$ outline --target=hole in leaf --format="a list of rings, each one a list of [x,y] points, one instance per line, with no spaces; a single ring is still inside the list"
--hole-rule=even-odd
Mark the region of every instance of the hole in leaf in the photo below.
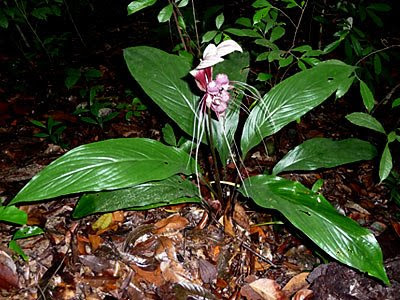
[[[170,164],[166,161],[164,161],[164,164],[166,165]]]
[[[307,211],[301,210],[299,211],[301,212],[307,215],[307,216],[311,216],[311,213]]]
[[[333,81],[335,79],[332,77],[328,77],[327,81],[328,79],[328,83],[329,82]]]

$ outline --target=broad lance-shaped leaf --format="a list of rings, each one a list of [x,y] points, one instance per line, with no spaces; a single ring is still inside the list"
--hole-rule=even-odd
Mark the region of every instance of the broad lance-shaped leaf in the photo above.
[[[158,0],[134,0],[127,6],[128,15],[130,15],[139,11],[147,7],[154,5],[157,1]]]
[[[387,143],[382,154],[381,160],[380,161],[379,172],[380,182],[381,182],[386,179],[389,175],[391,170],[392,170],[393,166],[392,158],[389,147],[389,143]]]
[[[151,181],[128,188],[111,191],[84,194],[80,199],[73,213],[73,217],[78,218],[94,213],[114,211],[118,210],[131,208],[135,209],[150,208],[167,205],[190,202],[200,202],[198,195],[198,188],[188,180],[182,179],[180,176],[176,175],[160,181]]]
[[[199,115],[199,104],[201,93],[194,85],[194,79],[188,74],[192,67],[185,58],[170,54],[155,48],[143,46],[128,48],[124,50],[124,58],[133,77],[138,82],[145,92],[170,118],[176,122],[181,129],[191,136],[196,133]],[[229,157],[229,151],[225,140],[224,131],[231,145],[238,121],[238,109],[228,113],[224,126],[224,130],[221,123],[213,119],[214,135],[217,149],[223,162]],[[215,67],[214,76],[219,72],[227,74],[231,80],[242,81],[246,81],[248,70],[242,70],[249,65],[249,53],[233,53],[226,59]],[[193,90],[188,83],[193,82]]]
[[[80,146],[68,152],[53,162],[34,177],[16,196],[11,202],[11,204],[34,201],[52,198],[67,194],[91,191],[113,190],[128,187],[149,181],[165,179],[177,173],[190,174],[194,173],[195,167],[194,160],[184,151],[165,145],[155,140],[139,138],[123,138],[102,141]]]
[[[321,195],[313,192],[297,182],[269,175],[262,175],[248,178],[244,182],[244,186],[240,190],[242,194],[253,199],[260,206],[270,209],[275,209],[279,211],[296,227],[304,233],[323,250],[331,256],[341,262],[380,279],[387,284],[389,283],[383,264],[383,257],[379,245],[374,236],[369,230],[362,227],[359,224],[347,217],[340,215],[328,201]]]
[[[386,132],[382,125],[377,119],[370,115],[366,113],[359,112],[355,112],[346,116],[346,119],[352,123],[358,126],[364,127],[381,133],[386,134]]]
[[[0,221],[10,222],[13,223],[23,225],[27,223],[27,215],[25,211],[21,210],[14,206],[0,206]]]
[[[244,126],[241,142],[241,148],[244,157],[249,150],[260,143],[262,139],[275,133],[283,127],[291,122],[296,120],[309,111],[323,102],[338,89],[348,85],[349,79],[354,71],[354,67],[345,64],[339,61],[332,60],[323,62],[310,69],[302,71],[292,76],[273,87],[254,108],[251,112]]]
[[[275,166],[272,172],[274,175],[286,171],[298,170],[307,171],[322,168],[329,168],[362,160],[369,160],[375,157],[377,154],[376,148],[368,142],[353,138],[337,141],[326,138],[315,138],[306,141],[296,147],[285,155]]]

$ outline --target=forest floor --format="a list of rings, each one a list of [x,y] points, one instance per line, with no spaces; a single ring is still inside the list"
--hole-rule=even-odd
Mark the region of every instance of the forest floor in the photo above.
[[[390,199],[390,192],[386,186],[378,183],[377,172],[378,160],[342,166],[329,170],[283,175],[310,187],[317,180],[322,178],[324,182],[321,192],[339,211],[373,232],[382,247],[387,271],[392,283],[390,287],[352,269],[331,260],[278,214],[257,208],[241,199],[234,205],[232,228],[233,236],[226,233],[219,220],[204,221],[207,210],[200,206],[189,204],[158,208],[147,211],[118,211],[108,215],[107,222],[99,214],[75,220],[71,215],[78,197],[66,197],[22,207],[28,214],[28,225],[37,225],[44,229],[44,234],[17,241],[30,260],[25,261],[10,250],[8,244],[16,228],[8,224],[0,224],[0,279],[1,297],[7,299],[249,299],[400,299],[400,210]],[[9,201],[36,173],[65,152],[60,146],[33,136],[41,129],[31,123],[32,119],[46,121],[49,116],[67,126],[61,138],[71,149],[79,145],[109,138],[128,137],[144,137],[162,140],[161,129],[167,120],[147,98],[140,98],[149,108],[130,118],[125,120],[126,108],[120,109],[117,117],[106,123],[103,128],[82,122],[73,112],[84,100],[78,96],[78,86],[70,90],[42,84],[40,93],[31,82],[27,90],[10,93],[2,88],[0,95],[7,99],[0,107],[0,196],[2,201]],[[354,132],[354,128],[343,117],[354,109],[349,99],[345,97],[336,102],[331,99],[302,118],[300,123],[288,125],[283,131],[267,141],[272,148],[268,156],[262,148],[257,148],[245,163],[248,174],[258,174],[271,167],[288,151],[305,140],[314,137],[345,138],[354,136],[369,139],[365,132]],[[132,97],[126,93],[127,89],[137,88],[132,81],[119,79],[130,74],[123,67],[121,45],[110,48],[103,44],[105,60],[91,66],[101,70],[102,76],[98,83],[104,86],[103,98],[111,102],[113,111],[121,103],[130,103]],[[7,64],[16,57],[0,52],[1,64]],[[15,84],[4,73],[0,78],[3,87]],[[272,224],[256,225],[268,222]]]

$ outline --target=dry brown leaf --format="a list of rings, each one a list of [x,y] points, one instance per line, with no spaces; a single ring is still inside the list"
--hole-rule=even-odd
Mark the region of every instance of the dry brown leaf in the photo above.
[[[286,284],[282,290],[285,294],[289,297],[298,291],[309,286],[308,281],[307,283],[306,279],[309,274],[309,272],[304,272],[299,274],[298,274],[290,279],[288,283]]]
[[[393,221],[391,221],[391,224],[393,228],[399,237],[400,237],[400,223]]]
[[[93,251],[96,251],[100,245],[101,243],[102,245],[103,240],[100,236],[96,235],[91,235],[89,234],[88,236],[90,244],[91,244],[91,247]]]
[[[263,300],[284,300],[288,299],[284,293],[282,292],[280,287],[274,280],[265,278],[263,278],[255,281],[249,284],[250,287],[261,296]]]
[[[264,231],[263,230],[260,226],[251,226],[250,230],[250,234],[252,235],[254,234],[258,234],[259,237],[264,238],[266,237],[264,236],[266,236]]]
[[[178,231],[186,227],[189,223],[189,221],[185,218],[177,214],[170,216],[155,223],[155,228],[154,233],[159,234],[165,233],[166,232],[175,230]]]
[[[224,216],[223,220],[224,226],[224,230],[227,235],[234,237],[236,236],[233,226],[231,218],[225,215]]]
[[[249,220],[248,216],[243,206],[236,202],[234,206],[233,219],[236,223],[247,231],[250,231],[250,227]]]
[[[85,244],[88,243],[89,243],[89,239],[85,237],[78,234],[77,237],[77,248],[80,255],[84,255],[88,254],[86,253]]]
[[[249,284],[245,284],[240,290],[240,294],[248,300],[264,300],[261,296],[250,287]]]
[[[163,277],[161,273],[160,266],[159,268],[158,266],[156,270],[148,271],[144,270],[139,267],[135,265],[131,265],[132,268],[135,272],[134,278],[138,281],[145,281],[149,283],[153,284],[159,287],[163,284],[165,283]]]
[[[123,211],[116,211],[112,213],[112,219],[114,223],[121,222],[125,221],[124,220],[124,215]]]
[[[119,287],[118,286],[117,284],[118,278],[107,276],[95,276],[91,277],[84,277],[82,278],[82,282],[86,283],[91,287],[102,288],[103,291],[107,291],[114,290]]]
[[[16,270],[16,266],[14,262],[10,256],[5,252],[0,250],[0,290],[2,289],[9,290],[20,287],[19,286],[19,282],[18,277]]]
[[[200,259],[199,262],[199,270],[200,276],[204,283],[212,283],[217,277],[217,269],[215,265],[213,264],[212,264],[206,260],[202,259]]]
[[[313,291],[309,289],[301,289],[293,296],[292,300],[311,300],[313,296]]]

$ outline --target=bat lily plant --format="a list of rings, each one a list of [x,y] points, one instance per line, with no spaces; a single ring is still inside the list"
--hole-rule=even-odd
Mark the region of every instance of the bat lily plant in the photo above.
[[[132,75],[146,93],[180,129],[181,140],[177,141],[171,127],[165,131],[165,143],[145,138],[124,138],[107,140],[80,146],[71,150],[53,162],[34,177],[10,202],[9,206],[53,198],[70,194],[82,193],[72,216],[77,218],[96,213],[125,209],[147,209],[165,205],[190,202],[200,203],[210,197],[229,207],[234,198],[228,195],[240,194],[243,201],[251,199],[262,208],[279,210],[285,218],[306,235],[319,247],[333,258],[383,281],[389,283],[383,265],[382,252],[373,234],[350,219],[338,213],[322,194],[299,183],[280,177],[281,173],[329,168],[362,160],[370,160],[376,156],[376,149],[368,142],[353,138],[337,141],[321,138],[307,140],[290,151],[271,169],[262,175],[250,176],[245,172],[244,164],[253,148],[262,146],[264,138],[274,134],[291,122],[295,121],[333,95],[340,97],[344,95],[353,82],[355,68],[337,60],[329,60],[287,78],[263,95],[246,83],[249,66],[249,55],[235,41],[229,40],[217,45],[209,45],[205,48],[203,58],[194,70],[188,58],[169,54],[156,48],[141,46],[125,49],[124,58]],[[228,182],[231,175],[226,166],[234,161],[239,181]],[[241,100],[245,97],[256,98],[251,108],[245,108]],[[212,168],[200,159],[209,157],[211,153]],[[209,193],[200,193],[200,185],[209,188]],[[247,116],[239,128],[239,118]],[[247,114],[239,114],[242,107]],[[225,208],[221,212],[230,213]]]

